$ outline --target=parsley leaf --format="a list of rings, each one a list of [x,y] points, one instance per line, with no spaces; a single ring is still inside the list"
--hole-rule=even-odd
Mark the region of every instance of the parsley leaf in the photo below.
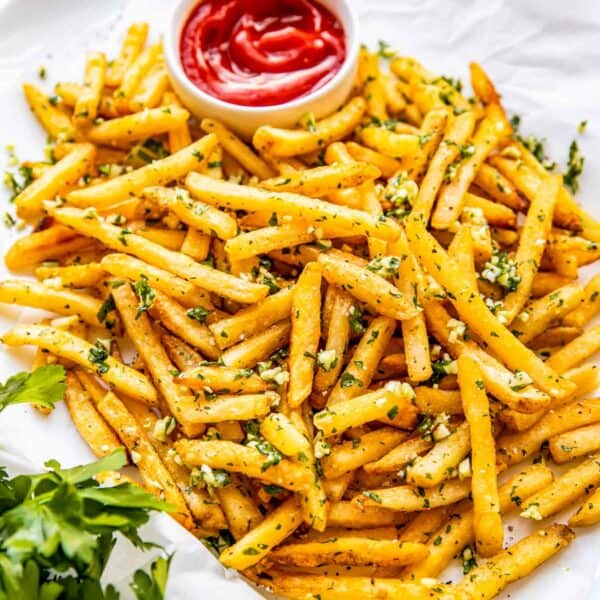
[[[54,403],[63,400],[66,388],[64,367],[60,365],[44,365],[31,372],[22,372],[12,376],[0,387],[0,412],[10,404],[27,403],[34,403],[50,409],[54,409]]]

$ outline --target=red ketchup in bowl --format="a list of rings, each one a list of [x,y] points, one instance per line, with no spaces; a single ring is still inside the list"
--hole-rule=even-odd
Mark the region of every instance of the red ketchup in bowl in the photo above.
[[[184,25],[180,39],[180,56],[185,75],[202,91],[228,103],[247,106],[272,106],[282,104],[304,96],[324,86],[340,69],[346,56],[345,33],[339,21],[327,8],[312,0],[206,0],[197,5],[192,11]]]

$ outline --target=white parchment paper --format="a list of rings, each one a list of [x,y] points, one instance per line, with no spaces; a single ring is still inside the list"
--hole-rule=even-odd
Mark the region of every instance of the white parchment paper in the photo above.
[[[579,198],[594,215],[600,216],[597,194],[600,188],[600,7],[597,0],[353,0],[361,14],[362,39],[370,45],[383,38],[404,54],[415,56],[431,70],[467,80],[468,64],[472,59],[482,63],[502,93],[507,110],[522,115],[522,129],[548,139],[548,152],[553,159],[564,165],[570,141],[576,137],[587,162]],[[19,85],[24,81],[38,81],[50,91],[50,82],[81,79],[85,49],[102,49],[113,55],[127,25],[135,20],[149,20],[155,35],[159,33],[172,3],[167,0],[0,0],[0,145],[14,144],[19,158],[41,159],[45,136],[27,109]],[[46,419],[26,407],[12,407],[0,415],[0,462],[14,472],[39,471],[44,461],[52,457],[69,466],[94,459],[70,422],[66,409],[61,405]],[[258,594],[233,572],[227,572],[200,543],[167,516],[154,517],[143,533],[175,554],[167,595],[169,600],[186,600],[221,597],[232,600],[256,598]],[[524,600],[600,600],[600,528],[578,531],[577,541],[524,582],[512,586],[503,597]],[[128,545],[119,545],[108,569],[107,580],[122,582],[124,591],[134,569],[150,562],[151,556],[132,552]],[[0,379],[27,368],[32,354],[26,349],[8,352],[0,347]],[[8,329],[14,320],[32,320],[42,313],[0,306],[0,332]],[[512,518],[506,540],[516,540],[527,531],[528,525]],[[0,251],[3,255],[17,233],[0,228]],[[7,154],[0,147],[0,172],[7,167]],[[46,67],[48,82],[40,82],[37,75],[40,66]],[[584,135],[575,133],[579,122],[589,121]],[[449,568],[442,581],[458,572]],[[7,275],[2,263],[0,277]]]

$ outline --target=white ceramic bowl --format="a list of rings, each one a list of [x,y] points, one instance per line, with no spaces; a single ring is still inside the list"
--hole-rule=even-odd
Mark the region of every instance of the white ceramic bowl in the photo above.
[[[164,51],[166,62],[173,88],[189,110],[199,118],[206,117],[217,118],[244,137],[249,139],[259,126],[265,124],[281,127],[291,127],[296,125],[301,116],[308,112],[313,112],[316,118],[320,118],[334,111],[342,105],[348,96],[352,87],[357,66],[359,52],[358,23],[357,15],[349,0],[317,0],[337,17],[344,29],[346,42],[346,58],[336,75],[322,87],[300,98],[278,105],[262,107],[250,107],[225,102],[199,89],[187,78],[181,65],[179,49],[181,31],[190,13],[200,0],[179,0],[174,6],[164,37]]]

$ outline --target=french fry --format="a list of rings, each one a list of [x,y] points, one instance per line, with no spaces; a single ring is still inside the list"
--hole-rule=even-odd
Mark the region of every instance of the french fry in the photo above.
[[[571,517],[568,522],[570,527],[578,527],[594,525],[600,521],[600,512],[599,508],[600,490],[598,489],[592,493]]]
[[[557,351],[548,359],[547,364],[558,372],[563,373],[591,356],[600,348],[600,326],[596,326],[584,332],[584,333]]]
[[[281,413],[272,413],[265,418],[261,424],[260,429],[261,434],[274,446],[285,455],[291,457],[296,457],[303,453],[307,455],[313,451],[306,436],[300,431],[296,427],[289,417]]]
[[[522,211],[526,206],[525,202],[518,193],[512,183],[496,169],[487,163],[482,163],[475,175],[474,183],[494,200],[516,211]]]
[[[387,416],[390,420],[396,422],[401,426],[410,426],[414,421],[416,414],[412,401],[414,394],[408,384],[402,384],[398,382],[390,382],[387,386],[376,391],[338,402],[333,406],[315,414],[313,420],[316,428],[323,432],[324,437],[339,434],[352,427],[356,427],[371,421],[380,420]]]
[[[96,119],[99,105],[104,84],[106,65],[106,58],[103,52],[87,52],[86,59],[85,75],[81,93],[78,97],[73,110],[73,120],[76,125],[85,127],[91,123]]]
[[[562,287],[541,298],[537,299],[526,305],[524,309],[511,323],[511,330],[525,344],[529,343],[532,339],[546,331],[552,322],[567,314],[580,305],[584,298],[584,289],[579,283],[573,283]]]
[[[105,457],[122,446],[119,440],[111,428],[107,424],[97,410],[90,398],[72,373],[68,373],[66,378],[67,384],[65,395],[65,404],[77,429],[84,440],[97,457]]]
[[[381,173],[377,167],[370,164],[352,161],[354,162],[341,162],[326,166],[309,169],[292,174],[262,181],[258,186],[273,192],[290,192],[318,198],[341,189],[352,188],[379,177]]]
[[[88,324],[95,326],[102,326],[99,316],[102,306],[102,302],[91,295],[53,287],[29,280],[6,280],[0,282],[0,303],[5,303],[44,309],[67,316],[75,314]],[[115,326],[114,319],[104,320],[104,327]]]
[[[115,431],[128,450],[132,460],[138,468],[146,489],[158,497],[163,498],[175,507],[174,516],[185,525],[189,527],[192,522],[192,517],[183,497],[168,471],[146,436],[142,429],[120,399],[109,391],[97,405],[98,410]]]
[[[21,192],[14,200],[18,215],[27,219],[38,216],[43,213],[43,202],[48,199],[52,199],[56,196],[75,186],[81,177],[92,170],[95,156],[95,148],[90,144],[80,144],[76,149],[46,170],[43,175]]]
[[[183,372],[177,376],[177,380],[183,384],[193,389],[199,390],[203,390],[207,387],[216,392],[227,393],[238,393],[253,394],[263,392],[267,390],[268,384],[255,373],[251,371],[220,366],[201,365]]]
[[[123,75],[140,53],[145,43],[148,30],[148,23],[133,23],[128,29],[120,50],[118,57],[108,65],[105,80],[106,86],[115,87],[120,85]]]
[[[120,112],[127,112],[129,108],[129,102],[138,88],[141,81],[161,55],[162,51],[162,47],[160,43],[149,46],[143,49],[124,71],[119,86],[113,93],[114,100]]]
[[[370,235],[393,241],[398,235],[398,226],[389,219],[383,218],[379,219],[361,211],[331,204],[324,201],[286,192],[277,193],[247,186],[242,186],[227,182],[213,180],[197,173],[190,173],[186,179],[186,186],[194,196],[208,203],[235,210],[266,211],[287,215],[310,223],[327,231],[327,227],[334,225],[338,231],[343,228],[351,235]]]
[[[229,473],[231,483],[221,488],[215,488],[214,491],[227,521],[228,527],[235,540],[239,540],[251,530],[255,528],[263,519],[262,515],[258,507],[238,477]]]
[[[549,412],[529,429],[523,432],[502,434],[497,443],[498,460],[509,465],[520,462],[538,451],[544,441],[570,430],[595,423],[600,420],[600,399],[592,398],[571,403]]]
[[[139,280],[143,275],[148,281],[150,286],[170,296],[188,308],[202,307],[209,309],[213,308],[207,293],[187,281],[159,268],[128,255],[114,252],[104,257],[100,263],[103,269],[115,276],[120,277],[134,281]]]
[[[189,256],[199,262],[206,260],[210,251],[211,241],[211,237],[193,228],[188,228],[183,242],[180,249],[181,252]]]
[[[60,142],[77,140],[82,137],[67,114],[49,102],[48,96],[35,86],[31,84],[23,84],[23,91],[27,101],[32,111],[50,137]]]
[[[371,149],[351,141],[349,141],[346,145],[348,151],[353,158],[357,161],[373,165],[379,169],[384,177],[389,178],[401,170],[402,164],[401,162]]]
[[[129,109],[134,112],[143,110],[145,108],[154,108],[160,104],[165,92],[169,86],[169,79],[164,60],[159,58],[151,67],[141,80],[129,103]],[[175,128],[177,130],[182,128]]]
[[[2,337],[2,342],[9,346],[36,345],[55,355],[72,361],[92,371],[96,371],[100,377],[120,391],[127,395],[152,405],[157,404],[157,396],[156,391],[146,376],[123,364],[107,355],[103,359],[104,353],[99,347],[91,345],[86,341],[65,331],[45,325],[20,325],[7,332]]]
[[[377,505],[391,510],[407,512],[426,510],[455,503],[469,496],[471,484],[470,480],[459,481],[456,479],[445,482],[439,486],[420,490],[416,487],[408,485],[370,490],[365,490],[353,499],[353,503],[358,506],[371,507]]]
[[[273,176],[273,171],[269,165],[264,161],[250,148],[232,132],[221,123],[213,119],[206,118],[201,121],[201,128],[207,133],[214,133],[217,137],[224,150],[233,157],[248,171],[260,179],[267,179]]]
[[[385,121],[388,117],[386,106],[386,100],[384,88],[382,84],[382,74],[379,67],[377,55],[371,52],[364,46],[362,46],[359,53],[358,74],[358,83],[362,90],[362,94],[365,98],[367,105],[367,114],[373,118]]]
[[[482,372],[476,361],[469,355],[465,353],[458,358],[458,378],[466,420],[470,434],[472,473],[472,489],[475,539],[478,551],[483,556],[492,556],[502,549],[504,534],[500,511],[499,497],[497,484],[495,446],[490,415],[490,407],[482,377]]]
[[[563,317],[562,323],[567,326],[582,327],[590,321],[600,310],[600,275],[596,275],[585,285],[584,294],[584,298],[580,306],[576,308]]]
[[[242,369],[247,368],[254,368],[258,362],[266,359],[277,350],[286,344],[289,338],[291,326],[288,320],[278,322],[266,329],[262,332],[243,341],[236,345],[229,347],[221,356],[222,361],[225,366]]]
[[[216,359],[219,353],[216,344],[212,335],[206,326],[191,317],[195,314],[194,309],[187,310],[181,305],[168,296],[159,291],[154,291],[155,296],[152,305],[149,309],[150,314],[166,328],[176,334],[182,339],[201,351],[206,356],[212,359]]]
[[[136,140],[144,139],[176,129],[185,123],[189,117],[189,112],[175,105],[146,109],[139,112],[106,121],[92,126],[87,133],[89,140],[97,144],[115,145],[120,146]]]
[[[431,537],[441,526],[447,522],[452,509],[448,506],[443,506],[427,511],[420,511],[404,526],[399,534],[399,540],[406,542],[427,543]]]
[[[582,329],[577,327],[563,326],[555,326],[547,329],[529,342],[529,347],[535,350],[547,348],[553,348],[563,346],[572,341],[583,333]]]
[[[78,288],[95,287],[106,273],[98,261],[81,265],[74,265],[62,267],[58,266],[40,266],[35,269],[35,276],[45,284],[48,279],[58,283],[60,286]]]
[[[421,413],[430,414],[444,413],[452,415],[459,415],[463,414],[463,410],[460,392],[456,390],[445,390],[427,387],[428,386],[418,386],[414,388],[415,394],[415,403]]]
[[[225,318],[210,324],[209,328],[213,334],[219,348],[224,349],[253,336],[268,327],[288,317],[291,312],[293,287],[287,287],[253,305],[239,311],[233,316]]]
[[[53,216],[63,224],[67,224],[80,232],[93,237],[114,250],[126,252],[146,261],[158,268],[166,270],[206,289],[242,302],[253,302],[265,297],[268,291],[267,286],[244,281],[197,262],[182,254],[169,250],[134,233],[128,233],[128,229],[121,229],[99,218],[89,218],[84,210],[72,208],[61,208],[53,211]]]
[[[333,447],[330,454],[320,459],[324,477],[331,479],[335,479],[380,458],[406,439],[407,434],[391,427],[385,427],[363,434],[358,439],[344,442]]]
[[[595,454],[578,465],[567,471],[555,479],[552,483],[529,498],[522,506],[521,517],[530,518],[536,520],[541,520],[554,514],[574,503],[584,495],[588,493],[600,483],[600,454]]]
[[[209,153],[214,149],[217,143],[217,139],[214,135],[210,134],[169,156],[142,167],[109,180],[86,188],[73,191],[67,195],[68,202],[79,207],[94,206],[99,210],[111,204],[138,193],[143,189],[150,186],[165,185],[182,177],[191,170],[204,166]]]
[[[407,516],[402,513],[400,513],[375,506],[367,506],[361,507],[352,502],[345,501],[331,502],[328,517],[328,527],[343,527],[353,529],[365,529],[373,527],[380,527],[394,525],[401,525],[407,522]]]
[[[293,491],[302,490],[313,483],[310,472],[303,467],[287,459],[283,459],[274,465],[270,459],[255,448],[226,441],[206,441],[182,439],[175,443],[175,448],[185,464],[200,466],[206,464],[212,468],[223,469],[236,472],[274,484]]]
[[[203,411],[200,405],[202,398],[196,399],[186,387],[176,384],[173,380],[172,372],[174,368],[160,342],[160,338],[152,327],[147,314],[138,312],[138,301],[133,291],[127,286],[121,286],[113,289],[113,297],[127,333],[141,357],[158,389],[168,405],[171,413],[181,425],[186,434],[191,435],[202,433],[204,429]]]
[[[361,131],[361,141],[368,147],[391,158],[401,161],[415,154],[419,147],[419,137],[413,134],[397,133],[378,127],[368,126]]]
[[[375,540],[363,537],[340,537],[329,540],[286,544],[276,549],[271,553],[269,558],[279,565],[294,565],[304,567],[314,567],[323,564],[348,565],[361,565],[374,563],[380,566],[398,567],[420,560],[426,553],[426,548],[423,544],[411,542],[404,542],[396,540]]]
[[[149,187],[143,190],[142,197],[158,203],[158,205],[171,211],[184,223],[208,235],[215,235],[221,239],[228,240],[236,236],[238,229],[236,221],[229,215],[211,206],[192,199],[188,191],[182,188]]]
[[[569,431],[556,436],[550,439],[548,447],[555,463],[564,463],[600,450],[600,424],[594,424]]]
[[[428,543],[429,554],[424,560],[405,569],[402,575],[408,579],[419,579],[425,577],[436,577],[443,571],[453,558],[474,541],[474,512],[469,503],[461,503],[448,520],[433,532]],[[514,511],[520,507],[523,500],[552,483],[553,477],[552,471],[544,465],[530,465],[511,477],[499,487],[499,493],[500,509],[503,515]],[[430,510],[419,514],[430,514]]]
[[[367,108],[365,100],[356,96],[337,112],[328,117],[317,122],[314,127],[314,131],[300,129],[294,130],[281,129],[265,125],[258,128],[253,137],[253,145],[259,152],[275,156],[288,157],[315,151],[332,142],[343,138],[351,132],[361,120]]]
[[[417,313],[417,309],[409,298],[382,277],[367,269],[329,254],[320,254],[318,260],[322,267],[324,278],[330,283],[336,285],[346,291],[359,300],[366,303],[377,312],[391,318],[401,320],[413,318]]]
[[[432,488],[456,474],[458,465],[467,455],[471,448],[468,422],[463,422],[449,435],[436,443],[430,451],[422,457],[418,457],[406,470],[406,480],[410,483],[421,487]]]
[[[503,309],[506,314],[507,322],[511,322],[522,309],[530,293],[533,280],[538,269],[551,226],[551,217],[557,198],[561,183],[559,179],[555,177],[546,180],[540,187],[532,201],[528,211],[515,258],[517,274],[520,279],[517,289],[506,296]]]
[[[370,474],[385,475],[391,473],[398,472],[404,467],[416,459],[422,454],[428,451],[433,446],[432,442],[419,436],[410,438],[400,444],[378,460],[364,465],[365,472]]]
[[[297,408],[309,396],[312,390],[315,365],[321,327],[319,318],[321,303],[321,271],[317,263],[309,263],[299,277],[293,293],[291,312],[290,356],[289,360],[290,380],[288,394],[288,401],[291,408]]]

